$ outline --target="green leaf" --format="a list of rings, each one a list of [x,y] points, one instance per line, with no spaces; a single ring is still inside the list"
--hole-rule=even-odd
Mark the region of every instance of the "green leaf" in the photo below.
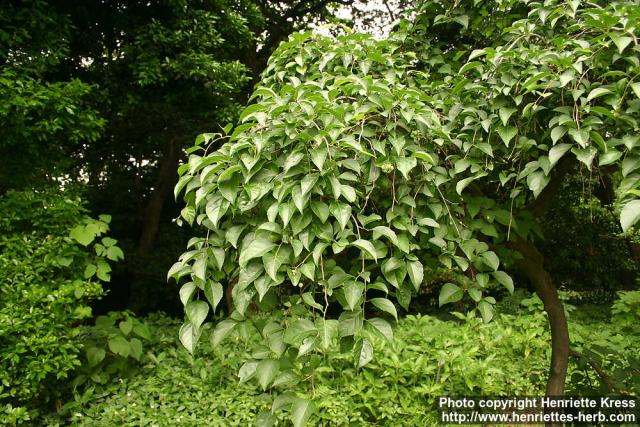
[[[566,134],[567,130],[568,129],[564,126],[557,126],[552,129],[550,136],[554,144],[563,136]]]
[[[370,342],[366,339],[359,340],[354,347],[354,354],[357,368],[363,367],[369,363],[373,358],[373,348]]]
[[[70,231],[69,236],[70,237],[78,242],[84,246],[89,245],[93,241],[95,237],[95,233],[92,233],[90,228],[82,225],[78,225]]]
[[[179,293],[180,299],[183,305],[186,305],[191,299],[191,298],[194,294],[197,287],[196,286],[193,282],[188,282],[181,286]]]
[[[493,317],[494,313],[494,310],[492,305],[485,301],[480,301],[478,304],[478,309],[481,314],[482,317],[484,322],[486,323],[490,322]]]
[[[196,330],[198,330],[206,318],[209,310],[209,306],[206,302],[197,300],[188,303],[185,307],[185,312],[189,320]]]
[[[291,414],[291,419],[294,427],[303,427],[308,421],[310,417],[313,413],[315,409],[313,402],[303,399],[298,398],[293,402]]]
[[[470,288],[469,287],[468,292],[470,296],[474,301],[478,302],[480,301],[482,297],[482,293],[480,289],[476,288]]]
[[[241,384],[244,383],[255,376],[256,370],[257,370],[258,362],[254,360],[252,360],[244,363],[241,367],[238,372],[239,381]]]
[[[461,195],[463,190],[472,182],[478,177],[473,176],[461,180],[456,183],[456,191],[458,195]]]
[[[503,127],[502,126],[498,126],[496,131],[506,146],[509,146],[509,142],[516,136],[518,131],[516,127],[511,126],[507,126]]]
[[[310,292],[304,292],[302,296],[302,300],[308,305],[322,311],[323,310],[324,310],[322,306],[317,302],[315,300],[312,293]]]
[[[93,347],[89,347],[86,352],[87,360],[89,364],[89,367],[93,367],[99,364],[105,357],[106,353],[104,349],[100,348]]]
[[[244,243],[239,257],[239,266],[245,268],[249,260],[256,258],[261,257],[272,249],[277,245],[264,237],[254,237],[254,238]]]
[[[104,281],[108,281],[110,280],[110,276],[109,274],[111,270],[111,268],[108,263],[103,260],[98,260],[97,262],[97,266],[96,275],[100,280]]]
[[[571,137],[583,148],[587,146],[589,139],[589,131],[586,129],[570,129],[568,132]]]
[[[385,298],[374,298],[368,301],[382,311],[391,314],[397,321],[398,319],[397,311],[393,303],[389,300]]]
[[[325,147],[320,147],[311,151],[310,157],[315,166],[322,172],[323,170],[324,163],[326,159],[327,155],[327,151]]]
[[[613,163],[620,159],[621,156],[622,158],[622,152],[621,152],[617,150],[612,150],[605,153],[600,154],[598,165],[601,166],[608,165]]]
[[[333,202],[330,207],[330,212],[338,222],[342,231],[343,231],[349,222],[349,219],[351,215],[351,206],[343,203],[337,203]]]
[[[636,96],[636,97],[640,98],[640,82],[636,82],[631,84],[631,87]]]
[[[537,199],[538,196],[545,187],[546,187],[550,180],[550,178],[544,174],[545,173],[541,171],[537,171],[532,173],[527,176],[527,184],[529,188]]]
[[[485,263],[494,271],[498,269],[500,261],[499,260],[498,256],[492,251],[489,251],[482,253],[481,256]]]
[[[90,278],[95,274],[97,270],[97,266],[94,264],[88,264],[85,268],[83,275],[85,279],[89,279]]]
[[[329,349],[333,341],[338,335],[338,328],[339,324],[338,320],[332,319],[327,319],[319,318],[316,322],[319,333],[320,343],[321,348],[325,351]]]
[[[419,159],[434,165],[436,164],[436,161],[433,155],[423,151],[417,151],[411,154],[413,155],[413,156]]]
[[[115,246],[111,246],[107,248],[106,253],[106,257],[112,261],[116,261],[124,259],[124,254],[122,250],[119,247]]]
[[[300,270],[302,274],[306,277],[311,280],[315,280],[315,272],[316,266],[314,262],[312,261],[308,261],[300,267]]]
[[[453,18],[453,20],[463,26],[465,29],[468,28],[469,20],[469,16],[465,15],[458,15]]]
[[[397,246],[398,244],[398,238],[396,234],[393,230],[386,226],[377,226],[373,228],[373,239],[376,240],[382,235],[388,238],[390,242]]]
[[[364,291],[364,287],[360,285],[357,281],[348,281],[345,285],[343,289],[344,296],[349,310],[353,311],[356,307],[360,300],[362,296]]]
[[[297,165],[304,157],[303,153],[297,152],[292,152],[287,157],[283,166],[283,169],[285,173],[293,167]]]
[[[138,336],[146,340],[151,340],[151,334],[147,325],[141,322],[137,322],[134,326],[133,328],[133,332]]]
[[[592,166],[593,161],[598,152],[596,148],[592,146],[590,146],[584,149],[579,149],[575,147],[571,150],[575,155],[578,160],[584,164],[590,171]]]
[[[386,320],[379,317],[376,317],[366,320],[367,324],[368,324],[384,337],[387,341],[392,342],[393,340],[393,330],[390,324]]]
[[[358,239],[350,244],[352,245],[350,246],[354,246],[365,252],[372,258],[377,262],[377,258],[378,258],[377,252],[374,246],[370,241],[363,239]]]
[[[132,330],[133,326],[133,322],[131,318],[126,319],[126,320],[119,322],[119,328],[125,336],[129,335],[129,334]]]
[[[506,127],[508,123],[509,118],[517,111],[516,109],[503,107],[499,109],[499,116],[501,120],[503,125]]]
[[[135,359],[139,361],[141,357],[143,352],[143,348],[142,343],[139,339],[133,337],[130,341],[130,346],[131,350],[130,355]]]
[[[470,70],[484,66],[482,62],[475,61],[473,62],[469,62],[462,66],[458,72],[459,74],[463,74]]]
[[[609,36],[613,42],[614,42],[618,49],[618,51],[621,55],[625,49],[633,40],[633,38],[626,36],[620,36],[619,34],[615,33],[609,33]]]
[[[111,352],[112,352],[123,357],[128,357],[131,349],[130,345],[128,340],[121,336],[117,336],[109,339],[108,342],[108,346]]]
[[[551,166],[555,165],[559,160],[572,146],[571,144],[559,144],[552,147],[549,151],[548,155]],[[558,128],[554,128],[554,130],[556,129]]]
[[[575,71],[571,69],[569,69],[561,74],[559,78],[560,82],[560,87],[564,87],[565,86],[575,78]]]
[[[237,322],[231,319],[223,320],[217,324],[212,334],[211,338],[212,346],[217,347],[228,334],[237,326]]]
[[[414,157],[401,157],[396,160],[397,169],[400,171],[404,178],[408,180],[410,171],[417,165],[417,159]]]
[[[219,282],[208,281],[204,287],[204,292],[205,296],[209,302],[214,312],[215,312],[216,308],[221,300],[223,296],[224,291],[222,286]]]
[[[305,201],[305,197],[300,186],[295,186],[291,194],[294,205],[302,215],[304,213]]]
[[[194,262],[192,272],[193,270],[193,276],[203,281],[207,280],[206,279],[206,277],[207,259],[202,257],[200,258]]]
[[[289,258],[291,254],[290,248],[281,247],[281,246],[277,248],[276,247],[275,251],[264,254],[262,258],[265,270],[269,276],[272,280],[277,281],[277,275],[280,268],[283,264],[289,262]]]
[[[339,321],[338,328],[339,336],[342,337],[351,336],[357,334],[362,328],[363,320],[361,311],[354,311],[352,312],[343,312],[340,316],[338,320]]]
[[[415,290],[418,291],[423,281],[424,269],[422,263],[419,261],[407,261],[406,265],[407,267],[407,272],[413,285]]]
[[[589,102],[594,99],[611,93],[613,92],[609,89],[601,87],[599,87],[592,90],[587,97],[587,102]]]
[[[280,365],[278,361],[270,359],[266,359],[259,362],[256,368],[256,376],[260,385],[264,391],[272,383],[278,373],[280,369]]]
[[[633,200],[625,204],[621,211],[620,220],[621,226],[624,233],[637,223],[640,219],[640,200]]]
[[[229,206],[229,202],[221,197],[217,197],[207,203],[205,211],[207,216],[216,229],[218,227],[218,223],[227,210]]]
[[[324,202],[318,201],[311,201],[311,208],[313,212],[323,224],[324,223],[326,222],[330,214],[329,207]]]
[[[510,293],[514,293],[514,286],[512,278],[506,273],[502,271],[496,271],[492,273],[491,273],[496,280],[507,289]]]
[[[448,303],[457,302],[462,298],[463,294],[462,290],[456,285],[451,283],[446,283],[442,288],[439,295],[439,306],[442,306]]]

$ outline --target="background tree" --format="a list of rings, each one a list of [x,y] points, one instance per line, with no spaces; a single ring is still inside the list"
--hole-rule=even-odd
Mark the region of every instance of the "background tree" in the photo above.
[[[3,134],[3,190],[34,183],[34,177],[88,183],[86,196],[91,211],[113,213],[113,230],[130,256],[114,276],[114,291],[104,305],[143,310],[162,308],[171,311],[175,303],[159,272],[165,271],[186,240],[182,234],[170,228],[171,220],[179,210],[171,200],[171,190],[177,180],[176,169],[185,149],[199,132],[221,128],[218,124],[235,120],[241,105],[245,103],[255,77],[259,75],[271,52],[290,32],[327,19],[338,4],[347,5],[348,1],[273,1],[179,0],[88,2],[35,0],[24,2],[4,2],[0,10],[3,24],[3,74],[0,88],[8,100],[0,112]]]

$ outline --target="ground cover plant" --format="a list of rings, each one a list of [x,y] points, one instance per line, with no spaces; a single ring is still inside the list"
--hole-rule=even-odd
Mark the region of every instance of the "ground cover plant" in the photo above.
[[[520,292],[500,304],[502,313],[489,325],[474,317],[451,316],[445,321],[429,315],[408,315],[398,323],[393,344],[379,342],[380,354],[365,369],[356,369],[348,355],[341,354],[336,347],[310,370],[311,379],[294,387],[296,392],[312,394],[317,409],[308,422],[312,425],[431,425],[437,422],[436,395],[539,395],[544,392],[550,352],[547,343],[549,336],[541,301],[534,296]],[[154,339],[146,349],[141,369],[126,377],[80,391],[61,413],[48,419],[49,425],[101,425],[104,419],[114,420],[118,425],[247,425],[253,423],[257,414],[270,408],[277,396],[251,381],[239,382],[235,371],[244,363],[248,342],[260,343],[258,332],[243,337],[239,333],[217,346],[203,341],[196,358],[180,347],[178,338],[179,320],[160,315],[154,315],[146,319]],[[616,391],[638,396],[640,389],[636,383],[638,366],[633,353],[639,342],[640,332],[637,327],[628,335],[622,335],[611,322],[610,305],[588,310],[588,316],[574,319],[571,311],[572,336],[582,351],[581,343],[599,344],[601,355],[597,359],[605,371],[612,373],[619,368],[625,381],[616,384]],[[569,367],[568,394],[575,395],[601,393],[608,385],[589,365],[574,357]],[[277,412],[278,424],[287,425],[285,412]],[[593,330],[598,329],[598,338],[593,338]]]

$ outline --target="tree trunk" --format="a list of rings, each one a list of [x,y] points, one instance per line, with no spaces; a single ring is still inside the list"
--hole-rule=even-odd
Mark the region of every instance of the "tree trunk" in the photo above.
[[[542,255],[532,243],[519,238],[512,246],[521,253],[524,258],[516,263],[519,268],[528,278],[534,287],[538,295],[544,304],[544,308],[548,316],[551,331],[552,351],[550,368],[546,391],[547,396],[560,396],[564,394],[564,389],[569,357],[569,335],[567,321],[562,303],[559,298],[558,293],[549,274],[544,268],[543,263],[544,259]]]
[[[177,170],[180,154],[180,148],[178,143],[173,139],[167,143],[161,160],[157,178],[147,205],[144,210],[142,229],[140,237],[138,250],[140,255],[146,255],[150,253],[155,243],[164,205],[168,194],[170,194],[173,187],[177,179]]]

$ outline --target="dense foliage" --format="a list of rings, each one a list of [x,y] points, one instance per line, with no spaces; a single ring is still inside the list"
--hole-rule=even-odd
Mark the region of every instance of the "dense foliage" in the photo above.
[[[640,394],[639,328],[640,216],[640,79],[639,8],[632,0],[389,0],[370,2],[359,0],[6,0],[0,8],[0,425],[330,425],[430,425],[436,423],[439,396]]]
[[[519,314],[501,314],[488,326],[475,318],[443,321],[431,316],[408,316],[398,323],[393,345],[380,343],[381,353],[363,370],[356,369],[349,357],[336,351],[330,352],[309,371],[314,381],[298,385],[294,390],[300,393],[312,393],[318,409],[310,421],[310,425],[431,425],[438,421],[433,398],[439,395],[535,395],[543,392],[549,354],[546,344],[548,334],[538,298],[518,294],[500,304],[501,311]],[[147,319],[154,337],[143,358],[143,368],[124,381],[88,389],[66,405],[61,416],[54,418],[62,425],[69,423],[86,426],[101,425],[102,420],[109,419],[121,425],[246,425],[252,423],[256,413],[270,409],[276,396],[263,391],[258,384],[249,381],[239,384],[234,371],[242,365],[245,355],[243,346],[262,340],[258,334],[239,335],[215,347],[203,341],[198,357],[193,357],[180,347],[176,335],[179,325],[178,321],[155,315]],[[623,368],[627,383],[634,375],[627,357],[620,358],[621,354],[629,355],[639,339],[638,329],[625,337],[619,336],[606,311],[598,307],[575,319],[574,334],[578,342],[589,341],[594,328],[598,329],[598,340],[604,354],[599,360],[608,371],[618,362]],[[599,388],[606,386],[589,364],[582,366],[580,360],[573,359],[568,393],[600,393]],[[637,385],[624,391],[636,396],[640,391]],[[284,423],[285,413],[277,411],[277,419]],[[423,351],[426,345],[432,351]]]
[[[570,177],[563,185],[549,210],[541,220],[544,238],[540,246],[545,255],[547,267],[559,287],[567,289],[601,291],[599,298],[604,296],[613,299],[616,289],[633,289],[640,274],[640,264],[633,258],[633,246],[638,239],[638,232],[625,234],[621,231],[617,215],[611,204],[614,200],[603,193],[599,198],[594,195],[606,191],[607,187],[598,185],[604,177],[590,178],[586,173],[582,176]]]
[[[233,329],[252,327],[251,304],[281,307],[284,318],[257,325],[264,343],[240,369],[241,379],[255,375],[262,388],[277,385],[330,348],[336,338],[351,348],[355,365],[361,368],[373,359],[372,333],[391,339],[391,327],[384,318],[366,318],[368,306],[398,319],[397,310],[389,295],[406,308],[413,293],[443,270],[449,270],[452,278],[440,288],[439,305],[456,302],[468,294],[487,323],[495,314],[490,289],[499,284],[513,291],[512,278],[499,267],[524,252],[523,265],[544,301],[554,330],[564,337],[554,351],[562,366],[547,391],[563,392],[569,342],[565,318],[555,290],[528,254],[536,250],[530,244],[540,233],[536,217],[545,212],[564,176],[575,166],[591,171],[596,167],[613,169],[622,231],[630,230],[640,217],[640,146],[637,134],[640,97],[638,46],[633,43],[640,13],[632,2],[570,3],[505,0],[475,9],[478,16],[488,12],[509,16],[497,35],[476,39],[471,51],[449,49],[467,47],[464,36],[470,25],[485,28],[485,23],[444,2],[426,2],[415,29],[409,23],[383,42],[358,34],[335,38],[299,33],[277,48],[235,130],[230,124],[222,134],[206,134],[197,139],[187,164],[180,167],[176,195],[184,191],[185,206],[179,219],[207,230],[190,240],[187,250],[169,272],[170,278],[190,277],[179,291],[188,319],[179,332],[183,345],[193,352],[211,308],[216,309],[226,289],[233,299],[231,318],[218,324],[211,337],[216,344]],[[292,400],[291,414],[294,425],[302,425],[312,411],[310,402]],[[460,29],[461,39],[441,39],[429,26],[455,23]],[[342,306],[338,320],[328,317],[331,303]],[[432,5],[444,6],[444,14],[432,16]]]
[[[0,371],[0,412],[21,406],[31,409],[56,398],[60,391],[55,382],[69,378],[80,364],[82,344],[79,323],[93,314],[89,303],[103,295],[102,282],[110,281],[110,262],[123,259],[123,253],[116,245],[116,240],[103,236],[108,230],[109,216],[93,219],[88,217],[79,199],[54,190],[40,191],[10,192],[0,200],[0,360],[2,367]]]

